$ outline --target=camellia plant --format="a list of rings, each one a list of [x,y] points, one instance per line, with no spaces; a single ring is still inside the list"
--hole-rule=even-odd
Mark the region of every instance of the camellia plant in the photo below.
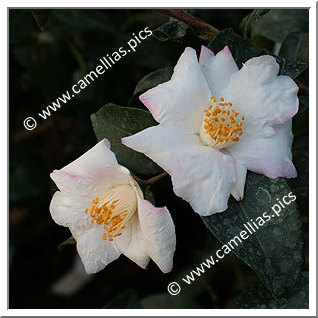
[[[51,200],[50,211],[55,222],[70,229],[80,257],[88,274],[96,273],[123,254],[144,269],[152,258],[162,272],[173,274],[173,257],[178,248],[178,225],[174,226],[172,217],[182,215],[183,210],[168,209],[157,203],[151,188],[161,180],[171,178],[172,192],[168,186],[163,190],[189,204],[201,222],[223,245],[237,235],[242,225],[266,212],[286,194],[293,192],[298,202],[291,202],[279,217],[274,218],[232,252],[255,272],[261,282],[240,298],[248,303],[240,308],[250,308],[249,295],[259,295],[258,304],[266,303],[267,308],[304,308],[306,301],[301,295],[307,295],[308,278],[302,268],[303,243],[298,205],[300,197],[307,197],[297,190],[305,188],[300,184],[307,176],[297,154],[301,146],[302,121],[308,110],[302,77],[308,68],[308,61],[301,59],[291,60],[286,54],[292,42],[286,30],[286,39],[270,39],[281,44],[280,52],[263,47],[255,36],[270,37],[270,32],[262,34],[263,27],[270,29],[276,10],[254,10],[240,25],[243,37],[229,29],[220,31],[211,26],[200,27],[201,19],[193,26],[190,13],[177,10],[158,10],[174,18],[152,31],[158,41],[185,43],[186,34],[196,38],[196,45],[182,47],[183,52],[173,69],[170,64],[143,77],[139,82],[126,107],[109,102],[90,117],[98,143],[80,157],[60,170],[55,170],[50,174],[58,189]],[[183,225],[193,235],[190,225],[185,218]],[[298,297],[300,304],[292,303]],[[272,300],[275,305],[268,305]]]

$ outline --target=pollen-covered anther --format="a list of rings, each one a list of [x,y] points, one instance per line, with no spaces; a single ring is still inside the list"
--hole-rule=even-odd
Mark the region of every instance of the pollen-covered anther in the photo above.
[[[232,108],[232,103],[228,102],[225,102],[222,96],[218,101],[213,95],[211,98],[211,104],[208,108],[204,110],[204,116],[203,121],[200,132],[200,138],[204,144],[215,148],[220,149],[230,146],[234,142],[238,142],[243,133],[243,129],[242,129],[244,117],[245,116],[241,115]]]
[[[105,231],[102,236],[104,240],[113,241],[114,238],[122,235],[122,230],[125,229],[125,225],[137,210],[137,198],[136,193],[132,186],[128,185],[122,185],[109,190],[103,197],[99,198],[97,197],[92,200],[92,204],[90,208],[83,211],[90,214],[91,219],[90,223],[103,226],[103,230]]]

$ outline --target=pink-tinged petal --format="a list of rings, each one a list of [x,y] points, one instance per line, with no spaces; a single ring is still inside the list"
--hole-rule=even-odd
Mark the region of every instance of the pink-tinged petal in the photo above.
[[[219,51],[215,56],[209,49],[202,45],[201,50],[200,59],[200,63],[202,71],[208,83],[211,92],[216,98],[220,98],[222,91],[228,86],[231,77],[234,73],[238,72],[238,68],[233,58],[228,46],[225,46],[223,50]]]
[[[114,242],[119,251],[138,265],[143,268],[146,268],[149,262],[150,258],[148,254],[143,236],[140,228],[138,216],[137,211],[126,225],[126,229],[129,229],[131,233],[130,235],[115,237]]]
[[[118,258],[121,253],[116,247],[114,243],[109,241],[103,240],[102,236],[104,231],[102,226],[97,226],[83,232],[78,236],[77,241],[77,249],[85,268],[86,274],[92,274],[96,273],[101,270],[107,265]]]
[[[233,108],[245,117],[243,129],[245,136],[249,133],[253,135],[256,133],[265,134],[270,134],[271,130],[268,126],[283,123],[294,116],[298,110],[298,99],[297,97],[298,87],[290,77],[284,76],[277,76],[279,70],[279,66],[276,61],[272,56],[267,55],[253,58],[246,62],[240,71],[232,75],[229,85],[222,93],[226,101],[232,102]]]
[[[74,197],[66,194],[59,191],[56,191],[53,196],[50,205],[49,209],[52,217],[55,222],[60,225],[67,227],[73,227],[74,229],[78,229],[83,230],[91,227],[90,222],[90,218],[89,214],[84,212],[89,205],[90,201],[88,197]]]
[[[51,178],[57,186],[59,190],[68,195],[73,196],[82,197],[84,198],[89,197],[92,199],[105,193],[109,189],[113,187],[113,183],[110,177],[103,179],[94,179],[93,177],[89,177],[73,175],[63,170],[54,170],[50,175]],[[112,174],[109,175],[112,176]]]
[[[203,115],[203,110],[209,106],[211,94],[207,83],[201,71],[197,58],[195,50],[188,47],[181,56],[173,72],[172,79],[149,90],[140,96],[140,99],[149,110],[157,122],[167,125],[188,133],[199,132],[202,123]]]
[[[113,152],[109,148],[110,144],[107,139],[103,139],[93,147],[77,159],[63,168],[61,169],[66,173],[67,173],[71,176],[78,176],[85,177],[96,180],[105,179],[114,183],[121,184],[127,184],[128,182],[129,171],[125,168],[119,165]]]
[[[151,127],[130,137],[123,138],[122,142],[127,146],[148,156],[171,175],[174,191],[179,196],[190,203],[193,209],[201,215],[210,215],[214,213],[221,212],[227,209],[227,203],[230,193],[230,184],[235,181],[234,159],[226,155],[219,151],[203,145],[197,135],[189,135],[181,134],[176,130],[172,128],[160,125],[155,127]]]
[[[243,139],[227,148],[233,157],[249,170],[262,174],[270,178],[284,177],[289,178],[297,177],[297,173],[292,161],[291,147],[293,138],[292,131],[292,121],[290,120],[281,125],[273,126],[274,133],[269,136],[250,135],[248,138]]]
[[[145,245],[147,252],[150,257],[157,265],[163,273],[167,273],[171,271],[173,266],[173,257],[176,245],[175,227],[173,221],[167,208],[166,207],[160,208],[156,208],[149,202],[138,196],[138,210],[139,222]]]
[[[205,66],[210,63],[211,59],[211,58],[215,56],[213,51],[206,47],[207,46],[202,45],[199,59],[199,63],[201,66]]]

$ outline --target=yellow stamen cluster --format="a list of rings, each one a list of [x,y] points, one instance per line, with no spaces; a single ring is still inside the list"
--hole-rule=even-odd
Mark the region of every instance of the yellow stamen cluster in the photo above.
[[[122,235],[122,230],[125,229],[125,225],[132,216],[137,209],[137,199],[136,194],[134,190],[131,186],[127,185],[123,185],[112,189],[109,191],[100,199],[97,197],[92,200],[92,205],[89,210],[88,207],[84,212],[90,214],[91,219],[91,223],[103,226],[104,231],[103,236],[104,240],[112,241],[116,237]]]
[[[243,133],[242,127],[244,118],[244,116],[239,116],[239,113],[232,109],[232,103],[223,101],[225,99],[221,97],[218,101],[213,95],[211,98],[212,101],[211,104],[208,108],[204,110],[204,114],[205,113],[201,129],[200,134],[201,139],[204,144],[211,146],[215,148],[220,149],[227,147],[233,143],[239,141],[240,137]]]

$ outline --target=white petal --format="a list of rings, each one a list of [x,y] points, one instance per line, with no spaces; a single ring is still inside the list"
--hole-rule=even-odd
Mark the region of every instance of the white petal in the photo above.
[[[84,212],[91,202],[89,198],[77,197],[71,196],[66,194],[59,191],[56,191],[53,196],[51,201],[49,210],[54,221],[58,224],[67,227],[72,227],[75,229],[85,229],[91,227],[90,222],[90,218],[89,214]]]
[[[199,132],[202,123],[203,115],[203,110],[209,106],[211,94],[207,83],[204,76],[201,71],[197,58],[195,50],[188,47],[181,56],[176,66],[172,77],[168,82],[161,84],[149,90],[139,98],[149,110],[157,122],[172,126],[177,129],[190,133],[195,132]]]
[[[114,187],[111,178],[106,177],[102,179],[98,178],[99,179],[89,177],[73,175],[63,170],[54,170],[50,175],[51,178],[62,192],[69,195],[86,198],[86,197],[90,197],[93,199],[98,196],[104,194],[108,189]]]
[[[235,168],[235,182],[231,184],[231,195],[238,201],[242,200],[244,195],[245,182],[246,180],[247,169],[237,161],[235,160],[234,166]]]
[[[77,249],[85,268],[85,271],[89,274],[96,273],[101,270],[107,265],[118,258],[121,254],[116,247],[113,242],[106,241],[102,239],[103,233],[103,226],[97,226],[82,232],[77,239]]]
[[[126,225],[126,229],[129,229],[131,233],[129,237],[128,235],[125,236],[115,237],[114,242],[117,247],[123,254],[134,262],[142,268],[146,268],[148,264],[150,259],[147,251],[142,233],[140,228],[138,216],[137,211]]]
[[[230,193],[230,184],[235,181],[234,159],[224,154],[219,151],[203,145],[200,141],[198,135],[183,135],[174,129],[160,125],[155,127],[151,127],[130,137],[123,138],[122,142],[127,146],[139,152],[143,152],[171,175],[174,191],[179,196],[190,203],[193,209],[201,215],[210,215],[217,212],[221,212],[227,209],[227,203]]]
[[[62,169],[64,172],[69,174],[72,176],[84,176],[94,180],[107,179],[107,180],[117,184],[127,184],[128,182],[129,171],[125,168],[119,165],[113,152],[109,148],[110,143],[107,139],[103,139],[93,147],[77,159],[63,168]]]
[[[143,199],[138,196],[138,213],[140,226],[148,254],[151,258],[158,266],[162,272],[167,273],[171,271],[173,266],[173,259],[176,243],[175,228],[169,212],[166,207],[160,208],[156,208],[149,202]]]
[[[231,154],[237,160],[249,170],[263,174],[268,177],[273,178],[281,177],[292,178],[298,176],[292,161],[291,146],[293,137],[291,127],[293,121],[289,120],[287,122],[281,125],[274,126],[274,133],[269,136],[249,136],[249,138],[242,139],[238,142],[233,144],[229,147],[227,149]]]
[[[296,114],[298,110],[298,100],[297,96],[298,88],[292,79],[286,76],[278,76],[279,67],[275,59],[268,55],[257,57],[251,59],[244,65],[240,71],[232,75],[229,85],[222,93],[226,101],[232,102],[233,108],[245,117],[243,128],[244,134],[250,134],[254,135],[255,133],[270,134],[270,130],[268,126],[276,124],[282,124]]]
[[[230,81],[231,76],[239,70],[233,58],[228,46],[225,46],[223,50],[219,51],[215,56],[213,52],[204,46],[201,47],[200,62],[201,68],[210,88],[211,93],[218,99],[221,97],[221,93],[228,85]]]

